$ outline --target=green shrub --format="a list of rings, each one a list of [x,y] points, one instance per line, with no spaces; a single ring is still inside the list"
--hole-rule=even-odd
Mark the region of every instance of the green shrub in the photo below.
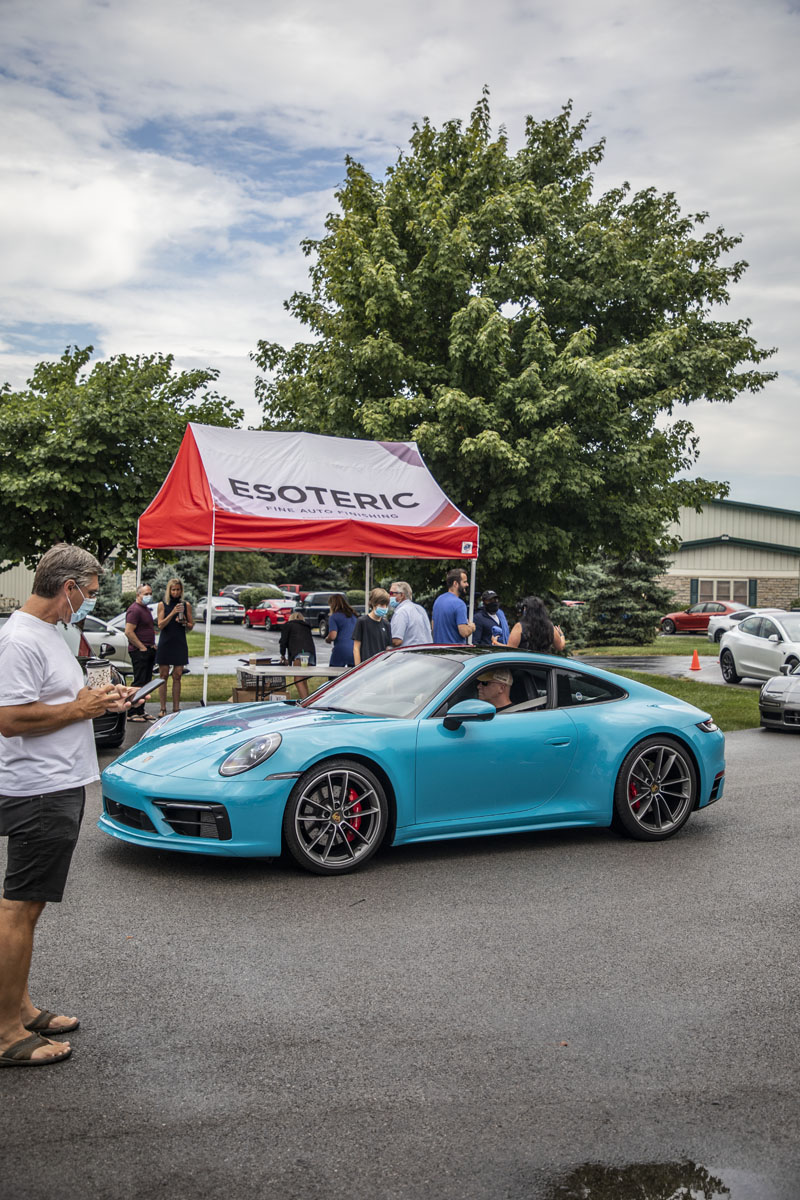
[[[261,588],[250,588],[238,594],[238,602],[244,605],[245,609],[250,609],[256,607],[262,600],[269,599],[285,599],[283,592],[278,587],[265,587]]]
[[[346,599],[347,599],[351,606],[365,603],[365,594],[364,590],[352,589],[345,592]]]

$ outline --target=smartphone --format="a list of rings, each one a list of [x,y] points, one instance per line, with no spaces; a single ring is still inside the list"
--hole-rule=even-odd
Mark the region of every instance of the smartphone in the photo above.
[[[136,706],[145,698],[157,688],[166,682],[159,677],[152,680],[148,683],[144,685],[135,693],[131,699],[131,705]]]

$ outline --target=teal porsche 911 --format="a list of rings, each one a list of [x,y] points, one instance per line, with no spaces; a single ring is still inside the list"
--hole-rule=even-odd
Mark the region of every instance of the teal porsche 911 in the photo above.
[[[423,645],[379,654],[318,690],[304,702],[252,703],[193,709],[164,717],[102,773],[103,811],[99,826],[111,836],[140,846],[206,854],[273,857],[287,851],[306,871],[338,875],[364,865],[382,845],[566,827],[613,826],[635,838],[657,842],[678,832],[694,811],[720,798],[724,782],[724,738],[708,713],[649,687],[573,660],[504,649]]]

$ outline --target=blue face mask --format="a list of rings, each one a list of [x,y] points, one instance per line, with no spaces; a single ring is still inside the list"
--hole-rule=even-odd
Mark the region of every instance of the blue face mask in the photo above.
[[[398,601],[395,596],[391,596],[389,601],[389,605],[390,609],[394,610],[398,605]]]
[[[82,620],[92,612],[96,604],[96,598],[86,598],[76,583],[77,588],[84,600],[77,610],[73,610],[70,620],[70,624],[76,624]],[[68,601],[70,604],[70,608],[72,608],[71,602],[67,596]]]
[[[377,606],[374,610],[376,614],[380,617],[385,617],[389,611],[387,606]]]

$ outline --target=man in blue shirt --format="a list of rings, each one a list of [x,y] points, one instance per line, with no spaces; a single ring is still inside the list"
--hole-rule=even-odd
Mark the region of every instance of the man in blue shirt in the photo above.
[[[446,579],[447,591],[438,596],[433,606],[433,642],[440,644],[464,644],[475,629],[474,623],[469,621],[467,606],[465,602],[468,594],[468,581],[466,572],[459,567],[448,572]]]

